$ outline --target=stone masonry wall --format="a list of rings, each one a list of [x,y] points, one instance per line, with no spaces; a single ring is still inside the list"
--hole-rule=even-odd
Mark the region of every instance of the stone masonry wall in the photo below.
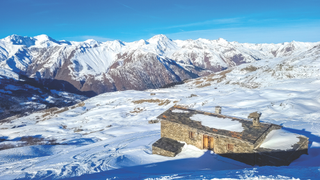
[[[243,162],[247,164],[254,165],[255,163],[255,154],[253,150],[254,145],[251,143],[233,138],[223,136],[212,133],[205,133],[200,130],[188,127],[188,126],[168,121],[162,119],[161,124],[161,137],[165,137],[173,139],[179,141],[183,141],[188,144],[193,145],[199,148],[199,149],[203,149],[203,135],[208,135],[214,137],[214,152],[222,156],[226,157]],[[190,131],[194,132],[194,138],[192,139],[189,138],[189,133]],[[232,151],[228,150],[228,144],[230,144],[234,147]]]
[[[298,158],[303,154],[308,154],[308,150],[309,138],[308,138],[304,136],[300,136],[299,139],[300,139],[297,145],[299,145],[299,146],[295,151],[287,160],[288,161],[291,163],[293,161]]]
[[[255,154],[253,151],[253,144],[243,141],[232,138],[224,137],[218,136],[220,137],[215,138],[214,148],[214,152],[219,155],[233,159],[250,165],[254,165],[255,163]],[[228,144],[232,145],[232,150],[228,150]]]
[[[152,153],[155,154],[162,155],[163,156],[174,157],[177,155],[173,152],[167,151],[163,149],[156,147],[152,146]]]
[[[183,141],[187,143],[188,144],[193,145],[200,149],[203,149],[203,134],[197,131],[197,129],[191,128],[185,125],[180,124],[164,120],[162,120],[161,123],[161,137],[165,137],[173,139],[179,141]],[[194,132],[194,138],[192,139],[189,138],[189,131]]]
[[[233,138],[218,136],[219,137],[215,138],[214,148],[214,152],[217,154],[221,154],[236,153],[253,153],[253,144],[243,141],[238,140]],[[228,144],[229,144],[233,145],[233,149],[232,151],[228,150]]]
[[[253,146],[251,143],[235,139],[236,138],[231,138],[209,133],[203,133],[203,132],[193,128],[188,127],[188,126],[168,121],[162,119],[161,124],[161,137],[165,137],[180,141],[183,141],[187,143],[195,146],[199,148],[199,149],[203,149],[203,135],[208,135],[214,137],[214,152],[218,154],[237,153],[253,153]],[[227,148],[228,144],[232,144],[233,146],[233,151],[228,151]],[[194,138],[192,139],[189,138],[189,131],[194,132]]]
[[[308,138],[304,136],[300,136],[299,139],[300,139],[299,144],[301,141],[301,147],[300,145],[299,150],[308,150],[309,138]]]

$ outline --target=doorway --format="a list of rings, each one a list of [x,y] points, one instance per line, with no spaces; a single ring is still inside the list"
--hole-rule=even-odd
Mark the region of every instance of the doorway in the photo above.
[[[214,138],[210,136],[204,135],[203,136],[203,149],[214,150]]]

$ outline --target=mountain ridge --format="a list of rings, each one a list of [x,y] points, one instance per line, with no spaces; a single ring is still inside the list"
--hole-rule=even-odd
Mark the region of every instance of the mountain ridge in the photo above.
[[[59,80],[67,82],[71,84],[80,91],[93,91],[97,94],[113,91],[133,89],[138,90],[157,88],[173,83],[179,82],[188,79],[203,76],[245,63],[249,63],[258,61],[262,59],[267,59],[275,57],[289,57],[311,48],[319,43],[290,42],[274,44],[253,44],[247,43],[229,42],[221,38],[216,40],[201,39],[193,40],[173,40],[164,35],[160,34],[153,37],[147,40],[142,40],[131,42],[125,42],[118,40],[102,42],[94,40],[87,40],[83,42],[67,41],[58,41],[46,35],[41,35],[32,37],[12,35],[0,40],[0,67],[10,69],[15,72],[37,80],[41,84],[49,84],[54,80]],[[62,84],[56,89],[69,91]]]

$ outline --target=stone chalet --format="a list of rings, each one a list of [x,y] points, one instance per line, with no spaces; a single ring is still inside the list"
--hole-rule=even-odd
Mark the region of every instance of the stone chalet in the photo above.
[[[268,123],[261,123],[259,120],[261,114],[256,112],[250,114],[247,119],[242,119],[221,114],[221,107],[217,106],[214,113],[211,113],[184,108],[179,106],[174,106],[157,117],[161,122],[161,138],[152,145],[152,150],[153,154],[173,157],[181,152],[184,143],[196,146],[200,149],[208,149],[219,155],[243,162],[250,165],[266,165],[275,166],[288,165],[294,160],[298,158],[303,154],[308,154],[308,138],[302,135],[293,134],[295,140],[285,150],[275,147],[261,147],[266,138],[271,131],[281,130],[282,126]],[[281,145],[281,143],[271,143],[271,145]]]

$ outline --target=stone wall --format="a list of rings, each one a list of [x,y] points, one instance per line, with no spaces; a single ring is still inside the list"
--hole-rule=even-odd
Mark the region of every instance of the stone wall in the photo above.
[[[308,153],[308,150],[309,138],[308,138],[304,136],[301,135],[298,137],[299,139],[298,145],[299,143],[300,145],[301,146],[296,149],[300,150],[306,150]]]
[[[220,137],[215,138],[214,151],[215,153],[220,155],[226,157],[251,165],[255,165],[255,155],[253,151],[253,144],[243,141],[232,138],[224,137],[218,136]],[[228,150],[228,144],[232,145],[232,150]]]
[[[184,144],[172,139],[164,137],[162,137],[154,143],[153,142],[152,149],[152,153],[154,154],[158,154],[160,155],[173,157],[182,151],[182,146],[183,148]]]
[[[172,122],[166,120],[162,120],[161,123],[161,137],[165,137],[173,139],[178,141],[182,141],[187,143],[188,144],[193,145],[200,149],[203,149],[203,133],[200,133],[197,129],[191,128],[188,126]],[[194,132],[194,138],[189,138],[189,132]]]
[[[161,156],[175,157],[176,155],[176,153],[165,150],[154,146],[152,146],[152,153],[154,154],[163,155]]]
[[[226,137],[222,136],[212,133],[206,133],[191,127],[184,125],[176,123],[170,121],[162,120],[161,123],[161,137],[165,137],[180,141],[183,141],[187,143],[195,146],[199,148],[199,149],[203,149],[203,135],[207,135],[213,137],[214,137],[214,152],[218,154],[237,153],[253,153],[253,144],[250,143],[245,141],[239,140],[235,138]],[[228,151],[228,144],[232,144],[233,146],[233,151]],[[194,132],[194,138],[190,139],[189,136],[189,132]]]
[[[217,154],[221,154],[236,153],[253,153],[253,144],[244,141],[238,140],[234,138],[231,138],[219,136],[215,138],[214,148],[214,152]],[[233,150],[228,150],[228,144],[229,144],[233,146]]]

